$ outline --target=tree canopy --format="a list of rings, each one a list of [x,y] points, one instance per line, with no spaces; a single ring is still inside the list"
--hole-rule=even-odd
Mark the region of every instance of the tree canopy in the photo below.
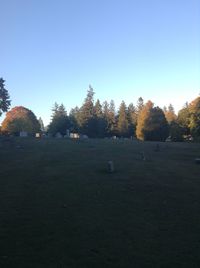
[[[149,100],[145,105],[142,97],[138,98],[135,106],[132,102],[127,105],[123,100],[118,110],[115,109],[115,104],[113,100],[101,102],[99,99],[94,100],[95,91],[90,84],[86,96],[81,106],[72,108],[68,116],[65,106],[62,104],[55,103],[52,109],[51,121],[48,127],[48,131],[54,135],[59,132],[64,136],[68,131],[87,135],[94,138],[100,138],[116,136],[119,137],[136,137],[141,140],[163,141],[169,136],[174,141],[180,141],[188,139],[192,136],[195,140],[200,140],[200,97],[198,97],[190,103],[186,103],[176,116],[173,105],[170,104],[162,109],[158,107],[154,107],[154,104]],[[37,120],[34,114],[29,110],[21,106],[17,106],[7,113],[6,117],[2,124],[2,131],[6,131],[10,133],[17,133],[23,130],[32,133],[39,131],[43,132],[47,129],[44,125],[42,119]],[[4,80],[0,77],[0,114],[8,109],[10,105],[10,101],[8,93],[4,85]]]
[[[141,111],[138,118],[138,122],[136,132],[137,138],[141,140],[154,141],[165,141],[169,134],[168,124],[163,111],[158,107],[152,107],[154,106],[152,102],[148,101],[144,106]]]
[[[7,112],[6,116],[3,122],[2,123],[2,131],[4,131],[13,134],[19,134],[20,131],[25,131],[29,133],[29,134],[33,134],[39,131],[40,131],[40,125],[36,117],[32,111],[22,106],[18,106],[13,108],[8,112]]]
[[[57,135],[55,134],[59,132],[60,134],[65,135],[67,130],[70,126],[69,118],[68,118],[66,110],[63,104],[59,105],[56,103],[55,103],[52,109],[52,117],[50,125],[49,123],[48,132],[52,134],[53,135]]]
[[[5,80],[2,78],[0,78],[0,116],[1,116],[3,112],[7,112],[10,106],[11,102],[7,89],[5,87]]]

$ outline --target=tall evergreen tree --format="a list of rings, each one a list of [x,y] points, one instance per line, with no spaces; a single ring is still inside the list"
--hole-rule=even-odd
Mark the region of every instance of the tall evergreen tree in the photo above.
[[[108,135],[109,135],[109,103],[106,101],[104,101],[102,106],[103,116],[106,123],[106,129],[105,134]]]
[[[87,95],[83,104],[80,110],[80,123],[81,131],[83,134],[87,134],[89,136],[93,136],[94,128],[95,128],[94,119],[93,121],[95,113],[94,112],[94,94],[95,94],[93,89],[90,85],[88,90]]]
[[[10,106],[11,102],[7,89],[5,87],[5,80],[2,78],[0,78],[0,116],[1,116],[3,112],[7,112]]]
[[[190,112],[188,103],[186,103],[182,109],[178,112],[177,122],[179,125],[183,130],[183,134],[188,135],[190,134]]]
[[[40,129],[43,133],[45,130],[45,129],[43,121],[41,117],[39,117],[38,121],[40,125]]]
[[[116,135],[116,118],[115,105],[114,100],[111,100],[108,108],[108,135],[111,136]]]
[[[58,108],[57,112],[59,114],[57,115],[67,116],[67,112],[64,105],[62,103]]]
[[[166,118],[169,124],[171,124],[171,123],[176,121],[177,117],[175,113],[174,108],[172,104],[169,104],[168,109],[165,109],[164,112]]]
[[[133,103],[130,103],[128,107],[128,118],[129,130],[129,134],[130,136],[134,136],[135,134],[136,127],[137,121],[137,114],[135,106],[134,107]]]
[[[97,100],[94,106],[94,114],[93,123],[95,126],[94,130],[93,131],[93,136],[96,137],[100,138],[104,137],[106,133],[106,129],[107,123],[104,117],[102,109],[102,106],[99,100]]]
[[[139,97],[137,103],[136,110],[137,118],[138,118],[140,113],[144,106],[144,101],[142,97]]]
[[[128,122],[127,113],[127,109],[126,105],[124,101],[123,100],[120,106],[118,115],[117,130],[119,135],[122,136],[128,136]]]
[[[102,106],[98,98],[94,106],[94,113],[96,117],[102,117],[103,115]]]
[[[52,113],[51,118],[55,117],[58,113],[59,106],[57,102],[55,102],[53,107],[52,108]]]
[[[74,107],[76,108],[72,108],[69,114],[70,126],[71,126],[70,129],[72,132],[80,132],[81,124],[80,122],[81,118],[80,120],[81,115],[80,114],[80,110],[78,106]]]
[[[67,134],[66,133],[66,130],[69,129],[70,125],[69,119],[67,115],[67,113],[63,104],[59,105],[56,102],[52,110],[53,114],[52,115],[52,119],[50,124],[48,128],[48,131],[54,135],[58,132],[59,132],[63,135]]]

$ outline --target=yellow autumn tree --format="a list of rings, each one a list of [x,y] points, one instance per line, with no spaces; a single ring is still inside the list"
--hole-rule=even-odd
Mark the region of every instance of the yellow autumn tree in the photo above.
[[[138,118],[136,131],[136,135],[138,139],[145,141],[145,140],[154,141],[165,141],[169,134],[169,127],[163,111],[158,107],[152,107],[155,105],[150,101],[148,101],[144,106],[141,111]]]

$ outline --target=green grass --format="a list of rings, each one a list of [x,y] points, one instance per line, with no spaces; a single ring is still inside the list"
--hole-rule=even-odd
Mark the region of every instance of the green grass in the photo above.
[[[156,143],[145,143],[126,140],[100,140],[76,141],[53,139],[34,140],[35,139],[15,139],[13,144],[7,143],[1,143],[0,152],[0,267],[28,268],[33,267],[79,267],[83,268],[110,267],[160,267],[164,268],[169,267],[200,267],[200,165],[195,164],[194,159],[200,156],[200,144],[176,143],[160,143],[160,151],[155,153]],[[107,171],[107,164],[108,160],[113,160],[115,165],[115,172],[110,175]],[[145,153],[146,161],[141,160],[141,150]]]

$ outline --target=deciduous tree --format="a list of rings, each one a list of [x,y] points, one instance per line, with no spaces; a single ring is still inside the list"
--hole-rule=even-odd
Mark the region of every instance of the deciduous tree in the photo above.
[[[200,137],[200,97],[198,97],[190,103],[189,107],[190,117],[190,121],[189,125],[191,134],[195,137]]]
[[[25,131],[29,133],[29,134],[33,134],[39,131],[40,131],[40,125],[36,117],[32,111],[26,108],[21,106],[16,106],[18,107],[15,107],[8,112],[7,111],[6,117],[2,123],[2,131],[4,131],[8,132],[12,134],[19,134],[20,131]]]
[[[141,140],[158,141],[165,141],[169,134],[168,124],[164,114],[162,110],[158,107],[152,107],[154,106],[152,102],[148,101],[141,111],[138,118],[138,122],[136,132],[137,138]]]

